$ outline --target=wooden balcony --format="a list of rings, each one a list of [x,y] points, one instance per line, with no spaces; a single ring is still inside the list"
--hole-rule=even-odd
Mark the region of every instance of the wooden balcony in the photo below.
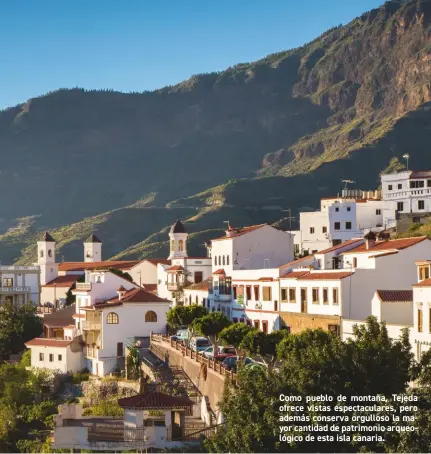
[[[90,321],[84,320],[82,323],[82,329],[85,331],[100,331],[101,329],[101,320],[97,321]]]

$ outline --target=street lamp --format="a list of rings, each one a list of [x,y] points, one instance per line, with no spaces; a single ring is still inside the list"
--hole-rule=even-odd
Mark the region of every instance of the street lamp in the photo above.
[[[409,156],[410,158],[409,154],[405,153],[407,154],[405,154],[402,156],[406,161],[406,167],[408,171],[409,169],[409,165],[408,167],[409,161]]]

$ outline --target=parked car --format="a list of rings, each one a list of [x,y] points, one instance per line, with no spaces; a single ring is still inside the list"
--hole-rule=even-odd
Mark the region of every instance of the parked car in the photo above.
[[[221,361],[227,358],[228,357],[235,356],[237,355],[236,350],[233,346],[218,346],[218,354],[217,352],[214,356],[214,346],[211,346],[202,352],[204,357],[212,359],[214,359],[214,357],[217,361]]]
[[[187,343],[189,337],[189,333],[187,329],[181,329],[177,331],[175,335],[171,336],[171,339],[179,342],[184,344]]]
[[[190,341],[189,345],[191,349],[195,351],[200,352],[207,349],[207,348],[211,346],[211,344],[207,338],[203,337],[193,337]]]
[[[239,358],[238,356],[232,356],[223,360],[222,364],[227,370],[235,372],[237,371],[237,365]],[[251,358],[246,357],[244,361],[245,366],[252,364],[256,364],[255,363]]]

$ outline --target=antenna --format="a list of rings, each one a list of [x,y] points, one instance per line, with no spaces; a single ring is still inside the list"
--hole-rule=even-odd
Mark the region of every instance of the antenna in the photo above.
[[[229,219],[228,221],[223,221],[223,223],[227,223],[228,227],[229,230],[231,228]]]
[[[282,210],[282,212],[286,212],[290,215],[287,217],[282,218],[282,220],[288,220],[289,222],[289,233],[291,232],[292,228],[292,220],[295,220],[295,218],[296,217],[292,216],[292,212],[291,208],[289,208],[285,210]]]
[[[348,184],[355,184],[356,182],[352,180],[343,179],[341,180],[344,184],[345,183],[344,189],[348,189]]]

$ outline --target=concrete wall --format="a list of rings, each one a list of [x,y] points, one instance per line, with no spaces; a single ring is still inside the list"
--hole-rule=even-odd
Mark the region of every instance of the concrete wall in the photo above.
[[[338,316],[330,316],[311,314],[296,313],[292,313],[282,312],[280,315],[285,325],[290,327],[292,333],[299,333],[307,329],[316,329],[320,328],[327,331],[329,325],[340,325],[342,319]]]

